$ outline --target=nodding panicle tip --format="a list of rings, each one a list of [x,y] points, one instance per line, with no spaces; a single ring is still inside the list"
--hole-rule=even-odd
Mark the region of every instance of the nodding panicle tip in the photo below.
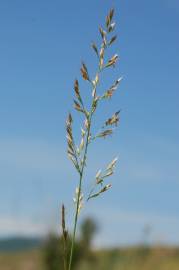
[[[61,209],[62,213],[61,216],[62,214],[62,228],[64,232],[65,228],[65,207],[63,203],[62,205],[62,211]]]

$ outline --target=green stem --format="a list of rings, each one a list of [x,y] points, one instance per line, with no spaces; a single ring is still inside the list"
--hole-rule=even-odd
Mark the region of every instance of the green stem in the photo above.
[[[92,113],[90,113],[89,121],[89,125],[88,129],[86,142],[85,147],[83,162],[80,174],[79,185],[79,189],[77,198],[77,202],[75,216],[74,226],[72,238],[71,250],[70,253],[69,266],[68,270],[71,270],[72,261],[73,257],[74,247],[76,233],[78,218],[79,211],[79,207],[81,191],[83,175],[84,169],[87,153],[89,142],[90,129],[91,125],[91,121]]]
[[[64,270],[67,270],[67,253],[66,244],[66,240],[64,240],[64,248],[63,252],[64,252],[63,256],[64,260]]]

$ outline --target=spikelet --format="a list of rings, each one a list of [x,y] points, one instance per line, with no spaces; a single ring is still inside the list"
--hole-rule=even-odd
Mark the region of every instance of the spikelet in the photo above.
[[[110,32],[114,31],[116,23],[115,25],[115,23],[111,23],[108,29],[108,32]]]
[[[117,39],[117,35],[116,35],[114,36],[110,39],[110,40],[108,44],[109,46],[113,44],[116,40]]]
[[[81,74],[84,80],[86,80],[90,81],[87,68],[85,64],[83,63],[85,62],[82,62],[82,66],[80,70],[81,70]]]
[[[112,97],[118,86],[122,79],[122,77],[117,80],[115,82],[103,95],[101,98],[102,100],[102,98],[106,98],[107,99]]]
[[[113,130],[112,129],[108,129],[104,131],[99,133],[99,134],[96,135],[96,137],[100,137],[105,138],[113,133]]]
[[[95,43],[92,43],[91,47],[92,47],[98,58],[99,58],[99,53],[97,47]]]
[[[78,111],[84,113],[84,111],[80,104],[75,100],[74,101],[74,108]]]
[[[118,159],[118,157],[115,158],[111,161],[107,167],[107,170],[113,170],[115,167],[116,163]]]
[[[106,36],[106,32],[101,28],[103,27],[99,27],[99,31],[102,39],[104,40]]]
[[[105,123],[106,126],[115,124],[117,127],[117,125],[119,121],[119,115],[120,111],[117,111],[117,112],[113,114],[111,118],[108,119]]]
[[[118,55],[116,53],[108,62],[105,66],[106,67],[115,66],[116,63],[118,59]]]
[[[74,81],[74,88],[75,94],[78,100],[81,104],[83,104],[82,99],[80,93],[79,83],[77,79]]]
[[[99,192],[91,194],[88,198],[87,201],[88,201],[93,198],[98,197],[100,194],[105,192],[111,188],[113,186],[110,184],[105,185],[102,189],[101,188]]]
[[[111,24],[111,22],[112,21],[114,14],[114,9],[112,9],[108,12],[110,13],[106,16],[106,27],[108,30],[108,32]]]
[[[97,170],[99,171],[97,172],[95,178],[96,180],[96,184],[98,184],[102,183],[103,179],[101,177],[101,170]]]
[[[84,197],[79,188],[78,186],[75,191],[75,198],[74,196],[73,200],[76,206],[78,203],[78,214],[79,214],[84,204],[83,199]]]

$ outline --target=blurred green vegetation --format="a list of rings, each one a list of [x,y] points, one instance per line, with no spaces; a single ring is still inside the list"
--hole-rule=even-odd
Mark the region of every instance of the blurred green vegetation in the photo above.
[[[72,265],[72,269],[78,269],[81,262],[85,261],[85,264],[87,261],[89,266],[93,264],[95,260],[95,256],[91,250],[91,245],[94,235],[95,234],[97,230],[97,226],[93,219],[89,218],[88,218],[83,221],[83,222],[80,227],[80,234],[78,238],[75,242],[75,244]],[[48,238],[46,240],[44,244],[43,251],[45,267],[46,270],[57,270],[61,269],[62,270],[64,269],[63,265],[64,261],[63,262],[64,256],[64,240],[62,235],[59,239],[58,235],[50,234]],[[69,235],[67,242],[67,256],[69,259],[70,253],[71,241],[71,237]]]

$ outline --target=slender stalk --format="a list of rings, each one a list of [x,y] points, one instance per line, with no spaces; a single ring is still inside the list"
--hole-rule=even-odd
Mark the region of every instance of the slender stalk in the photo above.
[[[64,270],[67,270],[67,243],[68,233],[66,229],[65,216],[65,207],[66,206],[62,205],[62,218],[61,223],[62,229],[63,245],[63,256]]]
[[[63,256],[64,270],[67,270],[67,250],[65,240],[64,241],[63,252],[64,252]]]

